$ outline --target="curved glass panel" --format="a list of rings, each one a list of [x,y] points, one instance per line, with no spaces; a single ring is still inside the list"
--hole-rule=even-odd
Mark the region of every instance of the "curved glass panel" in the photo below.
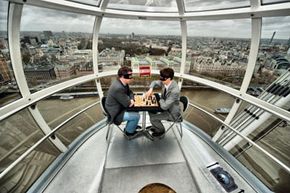
[[[95,81],[91,81],[77,86],[71,87],[60,92],[56,93],[50,97],[38,102],[37,105],[38,108],[48,125],[53,129],[63,122],[65,121],[75,114],[92,104],[99,100],[98,94],[96,91]],[[57,137],[66,145],[69,145],[74,139],[91,126],[99,121],[103,118],[99,104],[82,113],[75,118],[71,120],[56,132]]]
[[[158,12],[176,12],[178,11],[177,7],[176,0],[130,0],[110,0],[108,6],[108,8],[126,10],[139,11]]]
[[[91,5],[95,6],[99,6],[99,4],[100,0],[65,0],[68,1],[75,2],[83,4]]]
[[[1,171],[3,170],[10,164],[14,161],[24,152],[35,143],[44,136],[42,132],[30,114],[27,109],[25,109],[17,113],[0,122],[0,149],[1,147],[0,156],[0,163]],[[55,155],[59,152],[55,150],[51,152],[47,152],[50,150],[45,148],[37,151],[48,153]]]
[[[250,1],[248,0],[217,0],[219,1],[213,0],[184,0],[185,4],[185,10],[188,11],[198,11],[213,10],[222,9],[237,8],[241,7],[250,6]]]
[[[266,156],[257,149],[244,140],[242,140],[236,145],[232,148],[230,152],[239,160],[251,171],[259,178],[270,188],[277,193],[290,192],[290,184],[285,182],[290,180],[290,174],[277,164],[271,159]],[[290,168],[290,147],[289,143],[290,137],[290,123],[279,118],[275,116],[268,115],[268,117],[248,135],[249,138],[267,151],[279,160],[285,164]]]
[[[8,44],[7,24],[8,14],[8,2],[6,1],[0,1],[0,107],[1,107],[7,104],[20,98],[21,97],[19,91],[17,84],[15,80],[14,75],[12,69]]]
[[[43,117],[47,123],[52,129],[54,128],[73,115],[78,112],[90,105],[98,101],[99,99],[94,80],[80,85],[74,86],[59,92],[45,99],[38,102],[37,106]]]
[[[283,3],[290,2],[290,0],[262,0],[262,4],[270,4],[279,3]]]
[[[98,47],[100,55],[104,52],[121,52],[125,57],[120,62],[113,61],[107,62],[99,58],[98,64],[102,64],[103,71],[113,70],[113,69],[117,70],[120,66],[119,64],[123,64],[132,67],[133,71],[139,69],[140,66],[149,66],[153,69],[160,69],[168,66],[173,68],[178,72],[180,68],[181,60],[181,47],[180,26],[179,22],[163,21],[126,20],[124,19],[110,19],[104,18],[101,28],[100,33],[101,34],[99,40]]]
[[[239,19],[235,20],[228,20],[206,21],[192,21],[188,22],[187,57],[187,67],[185,72],[193,75],[198,76],[233,87],[237,89],[240,87],[244,76],[248,61],[248,57],[250,49],[250,31],[251,27],[249,19]]]
[[[94,17],[92,16],[76,14],[29,6],[24,6],[22,19],[21,22],[21,49],[24,72],[31,92],[35,92],[42,89],[66,80],[93,73],[92,54],[92,33],[94,21]]]
[[[263,18],[262,32],[262,36],[257,59],[254,73],[249,87],[247,93],[250,94],[270,103],[283,108],[287,110],[290,108],[289,104],[290,98],[290,70],[289,72],[290,64],[290,35],[289,37],[290,29],[290,16],[285,17]]]
[[[26,192],[29,188],[40,176],[47,168],[58,156],[60,153],[51,143],[46,141],[41,144],[34,150],[22,161],[18,164],[8,173],[0,180],[0,192],[6,193],[7,192]],[[23,153],[23,149],[20,148],[20,150],[15,151],[19,154]],[[39,132],[39,136],[37,138],[43,137]],[[22,144],[25,146],[26,144]]]
[[[101,120],[104,119],[100,105],[96,105],[82,113],[70,121],[61,128],[56,132],[56,136],[67,146],[82,133]]]
[[[234,98],[230,95],[226,93],[208,87],[198,85],[182,88],[181,94],[187,96],[192,104],[197,105],[197,106],[218,117],[219,119],[224,120],[229,112],[234,102]],[[190,106],[186,113],[184,117],[185,120],[190,122],[205,132],[212,137],[213,137],[221,125],[222,124],[201,111],[195,108]]]

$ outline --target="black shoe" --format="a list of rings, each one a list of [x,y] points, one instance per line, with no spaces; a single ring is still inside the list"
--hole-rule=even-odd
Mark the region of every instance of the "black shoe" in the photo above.
[[[146,126],[146,131],[149,131],[153,133],[157,133],[157,130],[152,126],[148,126],[147,128]]]
[[[126,130],[125,133],[126,137],[130,140],[138,136],[139,132],[136,131],[132,133],[127,132]]]
[[[126,131],[125,130],[125,135],[128,136],[133,136],[137,134],[139,132],[136,131],[132,133],[130,133]]]
[[[138,132],[142,130],[142,127],[138,125],[137,126],[135,131]]]
[[[165,132],[153,132],[152,135],[154,137],[161,139],[165,136]]]

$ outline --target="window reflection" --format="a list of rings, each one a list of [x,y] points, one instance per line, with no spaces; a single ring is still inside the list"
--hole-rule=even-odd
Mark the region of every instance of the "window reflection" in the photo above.
[[[187,58],[187,61],[191,61],[186,65],[189,70],[187,73],[216,81],[238,89],[242,82],[247,65],[250,48],[250,20],[246,19],[244,20],[223,20],[202,22],[196,21],[188,22]]]
[[[25,109],[5,119],[0,122],[0,150],[0,171],[4,170],[12,163],[17,159],[29,148],[34,145],[37,141],[41,139],[44,135],[32,117],[27,109]],[[50,142],[46,141],[39,146],[35,149],[21,162],[6,175],[0,181],[0,192],[25,192],[31,185],[42,173],[46,168],[60,153]]]
[[[92,52],[92,33],[94,20],[93,16],[82,15],[78,14],[62,12],[48,9],[25,6],[23,10],[23,15],[21,23],[21,48],[22,60],[24,68],[24,72],[31,92],[35,92],[42,89],[66,80],[93,73]]]
[[[45,141],[36,148],[7,174],[0,180],[0,192],[26,192],[28,189],[38,178],[45,170],[55,159],[60,153],[50,141]],[[6,153],[0,156],[0,161],[1,171],[3,171],[7,166],[17,159],[17,158],[37,141],[43,137],[42,131],[38,130],[33,131],[33,128],[27,128],[22,130],[18,130],[14,128],[9,127],[9,134],[5,132],[0,136],[1,140],[1,153]],[[18,116],[24,116],[26,121],[29,121],[30,117],[26,117],[23,112],[19,112],[13,119]],[[11,117],[10,119],[5,120],[5,124],[11,124],[10,126],[15,122],[11,122]],[[26,125],[25,121],[22,120],[18,117],[18,121],[24,125]],[[10,145],[10,151],[5,152]]]
[[[282,168],[271,159],[267,157],[257,149],[244,140],[243,140],[236,145],[236,146],[232,148],[230,152],[240,161],[269,187],[274,191],[278,193],[288,192],[290,189],[289,183],[285,183],[285,181],[289,180],[289,173]],[[289,135],[290,123],[279,118],[275,116],[271,116],[264,121],[252,132],[248,136],[249,138],[267,151],[289,167],[290,165],[289,161],[290,159]]]
[[[8,2],[6,1],[0,1],[0,13],[1,11],[0,18],[0,107],[5,105],[21,97],[19,91],[17,84],[15,80],[14,75],[12,70],[12,66],[10,58],[9,48],[8,43],[7,24],[8,12]]]

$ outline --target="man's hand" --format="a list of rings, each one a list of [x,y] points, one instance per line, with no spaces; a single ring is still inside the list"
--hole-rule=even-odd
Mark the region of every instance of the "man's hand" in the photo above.
[[[130,107],[134,106],[135,102],[132,98],[130,101],[131,102],[129,106]]]
[[[147,98],[153,94],[153,88],[150,88],[145,94],[145,98]]]

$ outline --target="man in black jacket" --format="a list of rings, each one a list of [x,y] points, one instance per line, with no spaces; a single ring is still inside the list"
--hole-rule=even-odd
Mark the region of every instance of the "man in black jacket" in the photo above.
[[[132,69],[128,67],[124,66],[125,67],[121,67],[118,71],[118,78],[113,82],[108,91],[107,98],[105,104],[105,106],[112,120],[115,124],[120,125],[122,121],[127,121],[126,127],[125,128],[125,132],[127,136],[131,137],[136,135],[137,134],[136,129],[137,128],[140,117],[139,113],[137,112],[128,112],[127,113],[126,108],[131,107],[134,105],[134,100],[133,92],[130,90],[129,85],[132,81]]]

